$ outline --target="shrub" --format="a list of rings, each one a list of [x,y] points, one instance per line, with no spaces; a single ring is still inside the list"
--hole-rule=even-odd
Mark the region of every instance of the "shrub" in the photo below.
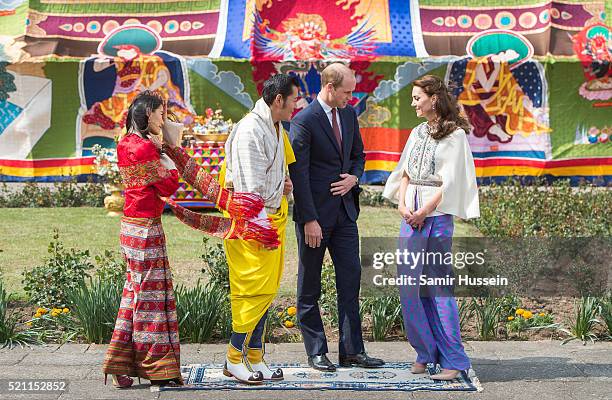
[[[393,328],[402,323],[401,304],[398,296],[385,296],[381,297],[376,297],[366,298],[361,302],[365,304],[361,311],[370,315],[372,322],[372,338],[376,341],[384,341],[391,332]]]
[[[125,259],[121,254],[117,255],[117,253],[109,250],[105,250],[103,255],[96,255],[95,258],[97,267],[96,270],[96,276],[103,280],[112,280],[119,283],[122,283],[126,277],[126,271],[127,265]]]
[[[32,326],[37,332],[42,342],[64,343],[74,340],[81,335],[81,331],[75,319],[69,313],[69,308],[54,308],[39,307],[31,320],[26,323]]]
[[[45,207],[79,207],[83,206],[94,207],[102,207],[105,195],[104,186],[100,183],[89,182],[85,184],[77,184],[76,181],[68,181],[53,184],[53,190],[47,186],[42,186],[35,183],[26,183],[20,191],[11,191],[5,182],[0,192],[0,208],[22,208]]]
[[[506,326],[510,332],[515,332],[521,335],[521,333],[527,330],[536,330],[548,328],[556,328],[558,325],[553,323],[553,318],[551,314],[547,314],[543,312],[535,313],[518,307],[512,314],[507,317],[507,322]]]
[[[477,327],[479,338],[482,340],[491,340],[497,337],[497,332],[504,307],[505,300],[502,298],[488,297],[472,299],[471,307],[477,318]]]
[[[365,205],[379,207],[396,207],[395,205],[386,199],[382,195],[382,190],[379,189],[382,187],[375,188],[371,186],[364,185],[360,187],[364,190],[359,194],[359,201],[361,205]]]
[[[467,322],[472,319],[474,314],[474,310],[469,299],[465,297],[457,298],[459,320],[460,326],[460,330],[463,331],[467,328]]]
[[[57,306],[61,308],[68,306],[68,301],[66,297],[66,292],[77,287],[88,274],[87,271],[93,268],[89,252],[72,248],[67,251],[59,239],[59,232],[54,230],[53,238],[48,247],[50,257],[45,260],[45,264],[23,272],[23,281],[25,293],[30,297],[31,302],[37,305],[47,307]]]
[[[209,282],[217,286],[225,289],[229,294],[229,267],[222,244],[211,242],[211,238],[203,237],[204,252],[202,258],[206,264],[206,267],[202,268],[202,273],[208,274],[209,278]]]
[[[561,237],[612,236],[612,221],[608,210],[612,197],[612,191],[584,184],[577,188],[572,188],[568,180],[558,180],[549,185],[544,181],[536,181],[534,186],[528,186],[516,179],[511,179],[501,184],[493,184],[480,190],[480,205],[481,217],[473,222],[485,236],[496,237],[517,237],[540,236],[547,237],[556,236]]]
[[[8,305],[11,299],[11,295],[6,292],[1,275],[0,276],[0,342],[3,348],[7,347],[11,348],[17,345],[23,346],[29,344],[37,344],[41,342],[39,333],[28,324],[24,326],[19,323],[21,316],[15,313],[8,314]]]
[[[563,344],[576,339],[582,341],[585,346],[588,339],[593,343],[597,337],[593,331],[596,324],[600,323],[596,317],[600,312],[600,305],[598,299],[593,297],[583,297],[580,301],[575,304],[575,308],[574,315],[571,321],[569,321],[570,325],[569,329],[560,329],[560,330],[571,336],[563,342]]]
[[[327,259],[323,262],[321,276],[321,293],[319,301],[319,306],[321,310],[323,318],[327,323],[333,326],[338,326],[338,320],[337,298],[336,281],[334,266],[331,261]]]
[[[269,322],[276,322],[275,319],[278,318],[278,325],[276,326],[281,326],[287,329],[290,329],[298,326],[297,315],[297,308],[294,306],[290,306],[283,310],[279,310],[275,308],[276,313],[276,317],[269,312],[268,317],[273,319]]]
[[[608,337],[612,340],[612,294],[609,295],[600,299],[601,308],[600,313],[601,318],[603,322],[607,328],[608,332]]]
[[[229,271],[229,267],[222,244],[213,242],[210,238],[204,237],[203,240],[204,251],[202,258],[206,264],[206,267],[202,268],[201,272],[208,275],[208,279],[211,285],[221,289],[225,292],[225,300],[218,307],[219,318],[215,329],[221,338],[227,339],[231,336],[232,330],[232,322],[230,296]]]
[[[182,341],[193,343],[201,343],[209,341],[212,337],[219,322],[224,316],[219,310],[227,300],[227,294],[224,289],[211,282],[204,286],[199,279],[197,283],[193,288],[186,288],[182,285],[178,286],[175,290],[176,305],[179,324],[179,335]]]
[[[284,318],[286,314],[279,306],[275,305],[271,305],[269,309],[265,325],[264,336],[265,341],[272,341],[275,328],[279,327],[283,325]]]
[[[123,285],[122,282],[116,279],[106,279],[99,276],[88,279],[88,284],[82,279],[77,286],[70,288],[67,292],[67,298],[71,306],[71,316],[74,320],[74,328],[79,331],[88,343],[107,343],[111,340],[117,314],[120,304]]]

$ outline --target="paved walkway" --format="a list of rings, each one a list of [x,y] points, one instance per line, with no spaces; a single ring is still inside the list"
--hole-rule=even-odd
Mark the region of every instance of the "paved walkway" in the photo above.
[[[0,349],[0,380],[33,378],[58,379],[69,379],[68,392],[52,395],[12,394],[0,393],[0,399],[206,399],[309,399],[352,399],[454,399],[553,400],[612,399],[612,342],[606,342],[584,345],[576,341],[562,346],[559,341],[541,341],[537,342],[469,342],[465,345],[484,390],[479,393],[397,392],[315,391],[211,391],[151,392],[146,381],[127,390],[116,390],[110,384],[104,387],[101,366],[106,346],[72,344],[24,349]],[[223,362],[226,345],[199,345],[182,345],[182,363]],[[413,361],[415,354],[408,344],[399,342],[379,343],[367,344],[369,354],[390,361]],[[267,359],[271,362],[306,362],[302,343],[267,345]],[[337,360],[337,354],[333,353],[329,355],[333,362]],[[330,344],[330,348],[335,348],[336,344]]]

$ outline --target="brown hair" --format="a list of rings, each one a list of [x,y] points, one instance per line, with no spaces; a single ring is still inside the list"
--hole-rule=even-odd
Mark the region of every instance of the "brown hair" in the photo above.
[[[422,89],[429,97],[436,96],[436,100],[432,100],[437,118],[434,127],[434,132],[430,134],[434,139],[439,140],[449,135],[459,128],[463,129],[467,134],[470,129],[470,125],[467,119],[463,114],[455,96],[452,95],[450,90],[439,77],[432,75],[426,75],[421,78],[413,82],[413,85]]]
[[[338,62],[336,62],[329,65],[322,71],[321,76],[321,87],[325,86],[330,82],[334,88],[338,88],[342,84],[345,74],[346,70],[351,71],[350,69],[343,64]]]

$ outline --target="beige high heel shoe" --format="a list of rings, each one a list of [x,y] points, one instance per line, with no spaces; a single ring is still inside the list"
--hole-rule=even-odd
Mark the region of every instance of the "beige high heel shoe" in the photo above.
[[[436,380],[443,380],[448,381],[456,379],[460,375],[461,371],[457,370],[447,369],[443,369],[442,372],[430,376],[431,379]]]
[[[426,372],[426,364],[418,363],[419,362],[414,362],[410,370],[412,374],[422,374]]]

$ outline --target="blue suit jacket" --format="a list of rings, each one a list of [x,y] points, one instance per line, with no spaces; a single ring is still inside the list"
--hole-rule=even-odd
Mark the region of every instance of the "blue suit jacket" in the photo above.
[[[330,193],[331,183],[341,180],[340,173],[348,173],[360,178],[364,171],[365,161],[364,148],[359,129],[357,115],[354,109],[350,106],[338,110],[342,133],[342,150],[338,146],[329,120],[317,99],[296,115],[291,122],[290,134],[291,142],[297,161],[289,166],[295,202],[293,216],[294,221],[302,224],[316,219],[321,226],[334,226],[342,202],[350,219],[356,222],[359,212],[358,194],[361,190],[357,185],[344,196],[335,196]]]

